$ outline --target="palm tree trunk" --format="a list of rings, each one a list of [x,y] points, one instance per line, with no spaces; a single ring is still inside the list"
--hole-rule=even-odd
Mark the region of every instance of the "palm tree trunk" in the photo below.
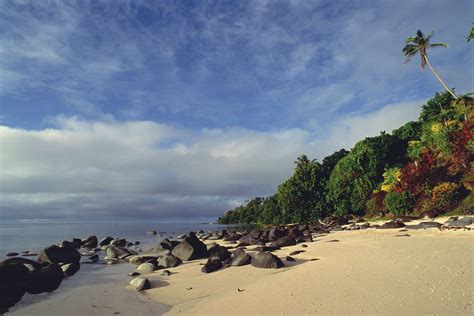
[[[451,94],[454,99],[458,99],[458,98],[454,93],[447,85],[437,72],[433,67],[427,57],[427,55],[423,54],[423,57],[425,60],[430,69],[445,89],[447,91]]]

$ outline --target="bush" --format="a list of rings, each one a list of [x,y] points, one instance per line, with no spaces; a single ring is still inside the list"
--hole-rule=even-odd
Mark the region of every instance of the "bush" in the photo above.
[[[414,207],[416,203],[416,200],[412,194],[408,191],[402,192],[391,192],[387,193],[384,199],[384,204],[387,208],[390,213],[397,215],[403,215],[412,212]]]
[[[433,188],[432,193],[432,200],[431,204],[434,209],[439,209],[446,210],[451,206],[457,203],[460,196],[461,190],[461,185],[459,184],[449,182],[445,182],[440,184]]]
[[[374,191],[371,198],[366,202],[366,215],[370,217],[372,217],[378,215],[382,212],[386,213],[386,208],[383,202],[386,194],[386,192],[382,191]]]

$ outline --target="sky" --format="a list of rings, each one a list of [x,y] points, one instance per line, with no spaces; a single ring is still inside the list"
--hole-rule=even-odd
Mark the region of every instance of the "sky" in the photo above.
[[[394,129],[419,116],[421,104],[443,88],[428,70],[421,71],[418,57],[404,65],[402,50],[405,39],[420,29],[425,33],[434,32],[433,42],[447,42],[450,46],[429,51],[431,61],[443,78],[459,93],[473,92],[473,43],[465,43],[474,13],[474,5],[470,0],[324,1],[317,0],[259,1],[96,1],[6,1],[0,1],[0,219],[82,219],[86,220],[125,219],[176,221],[211,220],[252,197],[272,195],[279,184],[291,175],[296,157],[303,153],[319,160],[341,148],[349,149],[360,139]]]

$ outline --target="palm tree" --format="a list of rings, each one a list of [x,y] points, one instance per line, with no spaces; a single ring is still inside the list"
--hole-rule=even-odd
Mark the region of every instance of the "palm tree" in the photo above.
[[[427,56],[427,49],[433,47],[447,47],[447,44],[443,43],[430,43],[430,40],[434,32],[432,32],[425,38],[420,30],[418,30],[415,36],[407,38],[406,41],[407,45],[403,48],[403,52],[405,57],[405,64],[414,56],[418,53],[420,53],[421,59],[421,67],[423,71],[427,65],[439,81],[448,92],[452,95],[454,99],[458,99],[458,98],[451,89],[450,89],[431,64]]]

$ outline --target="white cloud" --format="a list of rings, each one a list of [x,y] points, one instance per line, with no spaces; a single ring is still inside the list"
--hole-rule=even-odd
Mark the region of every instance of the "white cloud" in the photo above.
[[[305,130],[295,129],[266,132],[239,128],[191,130],[149,121],[137,121],[119,122],[111,119],[104,121],[86,121],[73,117],[58,117],[55,121],[56,127],[36,131],[0,126],[0,176],[1,180],[0,216],[7,217],[26,215],[30,212],[60,216],[107,216],[113,214],[119,216],[134,216],[131,210],[143,217],[216,216],[251,197],[272,194],[280,183],[291,174],[295,158],[302,153],[320,159],[343,147],[349,148],[364,137],[377,135],[383,130],[390,132],[406,122],[417,118],[421,101],[390,104],[377,111],[343,117],[327,133],[324,139]]]

